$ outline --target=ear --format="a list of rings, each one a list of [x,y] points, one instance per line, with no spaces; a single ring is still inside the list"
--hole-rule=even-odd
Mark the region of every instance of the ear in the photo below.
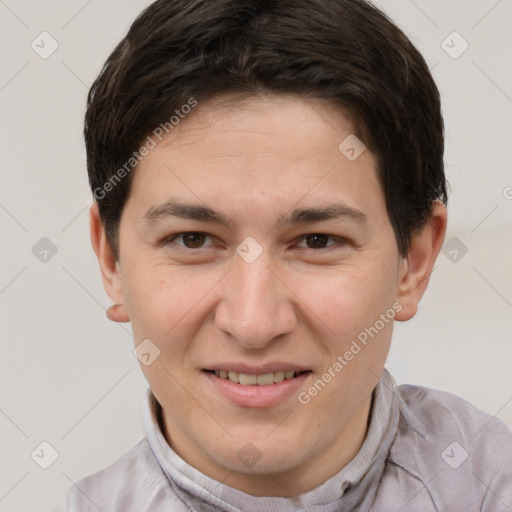
[[[395,315],[395,320],[402,321],[408,320],[416,314],[418,305],[427,287],[435,262],[443,244],[447,225],[447,209],[441,201],[436,200],[433,204],[431,216],[423,228],[412,235],[410,246],[407,257],[402,259],[400,266],[400,276],[397,299],[402,306],[402,310]]]
[[[129,322],[129,317],[124,302],[123,290],[119,264],[115,258],[110,244],[107,239],[105,231],[102,225],[97,202],[94,202],[90,209],[90,233],[92,246],[97,257],[100,266],[103,284],[107,294],[115,304],[107,310],[107,315],[109,319],[118,322]]]

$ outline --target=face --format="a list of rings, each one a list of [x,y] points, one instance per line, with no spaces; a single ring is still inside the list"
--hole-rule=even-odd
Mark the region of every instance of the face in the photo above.
[[[296,97],[268,97],[235,102],[222,98],[201,104],[139,163],[120,223],[118,271],[122,300],[132,326],[136,345],[149,338],[161,353],[150,365],[140,365],[163,411],[166,435],[171,446],[184,459],[205,474],[252,494],[283,495],[310,490],[340,469],[340,461],[353,457],[364,440],[371,396],[388,353],[400,284],[407,263],[399,257],[396,239],[386,211],[385,197],[377,176],[375,158],[367,148],[354,160],[339,150],[340,143],[354,131],[348,119],[321,101],[306,101]]]

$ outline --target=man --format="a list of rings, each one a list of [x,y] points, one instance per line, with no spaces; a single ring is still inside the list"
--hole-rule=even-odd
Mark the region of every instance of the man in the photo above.
[[[80,481],[67,495],[67,511],[265,511],[433,511],[506,510],[512,507],[511,429],[452,394],[411,386],[397,386],[384,367],[395,322],[414,317],[447,230],[446,189],[443,165],[443,127],[439,95],[425,61],[402,32],[378,10],[364,0],[238,1],[157,0],[140,15],[108,60],[90,92],[85,127],[90,184],[96,201],[90,212],[92,243],[100,264],[104,286],[113,303],[108,313],[113,322],[131,322],[137,354],[150,387],[143,410],[147,436],[113,465]]]

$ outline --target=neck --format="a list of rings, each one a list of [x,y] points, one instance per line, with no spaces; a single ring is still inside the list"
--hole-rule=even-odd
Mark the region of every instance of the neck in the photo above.
[[[204,452],[199,452],[185,435],[172,425],[172,441],[167,428],[170,424],[165,421],[166,426],[162,429],[169,444],[177,454],[189,464],[209,477],[250,495],[257,496],[291,497],[313,490],[334,476],[350,462],[358,453],[366,437],[372,397],[371,393],[360,405],[345,428],[339,434],[333,442],[298,467],[285,472],[265,475],[240,473],[231,471],[210,458],[206,460]]]

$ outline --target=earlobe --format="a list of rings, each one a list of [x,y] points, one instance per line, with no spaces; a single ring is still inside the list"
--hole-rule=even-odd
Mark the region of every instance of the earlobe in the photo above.
[[[433,203],[431,216],[423,228],[412,235],[410,246],[406,259],[401,262],[400,269],[400,277],[398,291],[398,300],[402,306],[402,310],[396,314],[395,319],[399,321],[407,321],[416,314],[419,302],[425,292],[438,255],[441,249],[445,236],[447,221],[447,213],[445,205],[437,200]]]
[[[106,309],[106,313],[107,317],[111,320],[115,322],[129,322],[129,317],[126,308],[124,304],[115,304]]]
[[[90,209],[90,228],[91,244],[99,262],[104,288],[107,294],[115,304],[107,309],[107,316],[110,320],[118,322],[128,322],[129,318],[128,313],[124,304],[124,299],[122,281],[119,269],[119,265],[114,255],[101,221],[97,202],[94,202]]]

